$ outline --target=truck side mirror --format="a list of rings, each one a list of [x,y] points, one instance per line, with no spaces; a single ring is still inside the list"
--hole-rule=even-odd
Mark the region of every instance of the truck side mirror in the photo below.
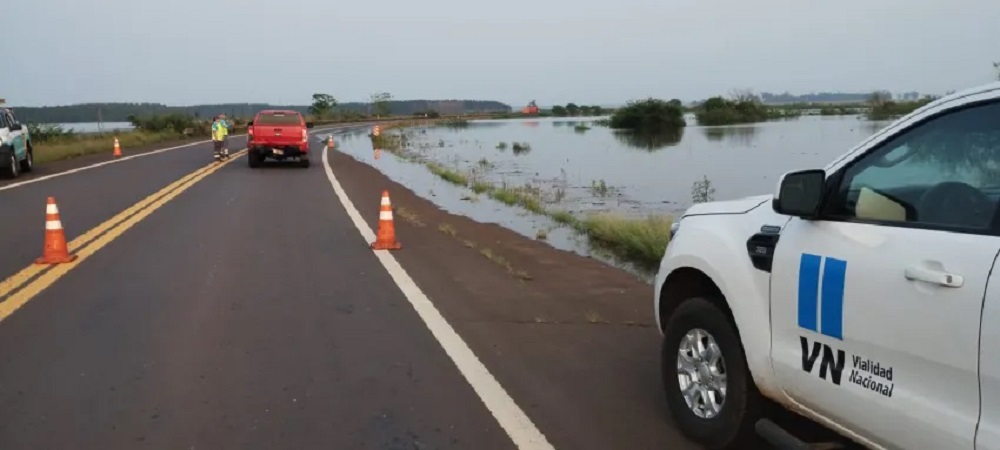
[[[789,172],[783,175],[779,183],[778,192],[772,202],[772,208],[779,214],[794,216],[808,219],[817,217],[819,212],[825,188],[826,172],[820,169]]]

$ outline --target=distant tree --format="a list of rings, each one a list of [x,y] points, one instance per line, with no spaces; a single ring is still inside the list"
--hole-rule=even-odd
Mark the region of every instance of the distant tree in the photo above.
[[[667,103],[673,106],[678,108],[682,108],[683,104],[681,100],[675,98],[668,101]]]
[[[386,91],[381,93],[374,93],[370,96],[372,105],[373,105],[376,115],[380,117],[390,115],[391,111],[389,103],[392,99],[392,95]]]
[[[883,107],[892,102],[892,96],[890,92],[885,90],[877,90],[869,94],[867,101],[872,108],[878,108]]]
[[[601,106],[595,105],[591,107],[591,111],[592,115],[597,116],[598,116],[602,115],[604,111],[603,110]]]
[[[723,97],[719,96],[715,96],[708,99],[702,104],[702,108],[707,111],[722,109],[726,108],[730,105]]]
[[[313,102],[308,111],[319,118],[323,118],[329,116],[337,104],[336,98],[328,94],[317,93],[312,95]]]
[[[579,113],[579,106],[574,103],[568,103],[566,106],[566,110],[568,115],[571,116],[577,116]]]
[[[579,105],[579,114],[582,116],[587,116],[591,115],[591,109],[590,107],[585,105],[581,105],[580,107]]]
[[[666,101],[658,99],[649,98],[641,101],[629,101],[626,106],[614,112],[610,120],[610,127],[614,129],[629,129],[644,132],[662,132],[668,130],[675,130],[686,125],[681,108],[670,104]]]
[[[567,109],[564,107],[560,105],[556,105],[552,107],[552,113],[553,115],[562,117],[567,115]]]
[[[761,99],[752,89],[744,88],[739,88],[737,89],[733,89],[730,94],[731,99],[738,103],[761,103]]]

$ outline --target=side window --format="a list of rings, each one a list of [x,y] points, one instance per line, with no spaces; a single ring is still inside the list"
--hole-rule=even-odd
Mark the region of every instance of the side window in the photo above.
[[[9,127],[10,124],[8,123],[7,118],[7,114],[4,112],[0,112],[0,129],[4,129]]]
[[[943,227],[983,230],[990,228],[1000,197],[1000,102],[966,108],[931,119],[891,139],[846,168],[831,200],[825,207],[825,212],[832,217],[884,223],[907,223]]]

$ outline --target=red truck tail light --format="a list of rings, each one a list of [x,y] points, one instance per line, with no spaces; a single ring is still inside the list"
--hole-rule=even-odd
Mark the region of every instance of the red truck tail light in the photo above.
[[[308,133],[306,129],[302,129],[302,142],[308,142]]]

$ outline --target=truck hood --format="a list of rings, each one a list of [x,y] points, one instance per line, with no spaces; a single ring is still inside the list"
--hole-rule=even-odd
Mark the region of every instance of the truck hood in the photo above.
[[[774,196],[767,194],[748,197],[740,199],[724,201],[702,203],[696,204],[689,208],[684,214],[684,216],[699,215],[739,214],[744,214],[766,202],[769,202]]]

